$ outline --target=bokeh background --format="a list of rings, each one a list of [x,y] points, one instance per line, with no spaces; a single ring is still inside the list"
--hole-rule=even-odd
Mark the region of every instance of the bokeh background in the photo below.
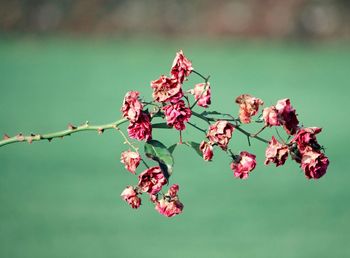
[[[319,181],[307,180],[297,165],[290,160],[282,169],[263,165],[265,145],[254,140],[249,148],[245,137],[236,132],[231,142],[234,151],[247,150],[256,154],[259,164],[248,180],[235,180],[229,168],[230,159],[218,150],[212,163],[205,163],[190,149],[180,145],[175,151],[175,169],[171,182],[180,184],[180,198],[185,205],[184,214],[168,219],[158,214],[146,199],[140,210],[132,210],[118,197],[125,186],[136,182],[136,177],[125,171],[119,160],[121,152],[127,149],[117,132],[109,131],[100,136],[92,132],[77,134],[62,140],[8,145],[0,149],[0,257],[8,258],[17,257],[141,257],[287,257],[350,257],[350,226],[348,150],[348,135],[350,123],[346,112],[350,89],[349,1],[322,0],[170,1],[159,0],[141,1],[84,0],[68,1],[0,0],[0,132],[12,135],[19,133],[44,133],[66,128],[68,123],[80,124],[87,120],[97,124],[119,119],[121,103],[126,90],[139,90],[146,99],[151,97],[150,81],[168,72],[176,51],[182,48],[197,70],[206,75],[211,75],[213,109],[237,114],[238,110],[234,100],[237,95],[248,93],[263,99],[266,105],[273,105],[278,99],[290,97],[303,125],[324,127],[319,139],[331,161],[327,174]],[[177,132],[154,130],[154,137],[169,146],[178,141]],[[202,136],[190,128],[184,134],[185,139],[201,141]],[[193,74],[184,86],[187,90],[201,80]],[[271,136],[272,131],[262,133],[267,139]],[[201,127],[207,126],[192,118]],[[258,127],[249,126],[252,132]]]

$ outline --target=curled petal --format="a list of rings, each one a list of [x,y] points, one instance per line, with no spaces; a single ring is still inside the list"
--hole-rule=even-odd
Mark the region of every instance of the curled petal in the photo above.
[[[141,114],[143,107],[142,103],[139,100],[139,92],[137,91],[130,91],[128,92],[127,92],[124,98],[123,103],[121,110],[123,115],[123,117],[127,118],[129,121],[134,122],[138,120]]]
[[[181,83],[188,77],[193,70],[192,64],[185,56],[182,50],[180,50],[176,55],[176,56],[173,62],[170,73],[175,78]]]
[[[200,148],[201,151],[203,155],[203,159],[206,161],[211,161],[213,156],[213,146],[208,142],[202,141],[199,148]]]
[[[264,103],[261,99],[254,97],[248,94],[244,94],[239,96],[236,98],[236,103],[239,104],[240,109],[239,112],[240,121],[245,124],[247,124],[251,122],[251,117],[257,114],[260,105],[263,105]]]

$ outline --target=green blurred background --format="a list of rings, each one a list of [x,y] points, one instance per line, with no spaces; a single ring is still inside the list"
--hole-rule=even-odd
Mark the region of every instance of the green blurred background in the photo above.
[[[121,152],[127,149],[117,132],[109,131],[100,136],[93,132],[84,132],[60,140],[9,145],[0,149],[0,257],[85,257],[270,257],[350,257],[350,223],[348,159],[347,154],[349,120],[346,114],[350,83],[350,48],[347,40],[339,36],[308,41],[301,37],[291,40],[278,35],[272,41],[268,35],[247,37],[240,35],[189,37],[154,32],[152,37],[137,33],[96,36],[89,32],[82,34],[70,26],[61,34],[54,30],[44,36],[34,29],[28,33],[19,27],[3,30],[0,41],[0,132],[12,135],[19,133],[42,133],[65,129],[68,123],[79,124],[87,120],[95,124],[110,122],[119,118],[121,103],[126,90],[138,90],[146,99],[151,97],[150,81],[168,72],[175,53],[181,48],[192,61],[195,69],[206,75],[211,75],[213,109],[237,114],[238,110],[234,100],[237,95],[248,93],[263,99],[267,106],[275,104],[278,99],[289,97],[299,116],[299,120],[306,126],[319,126],[325,128],[319,139],[331,161],[327,174],[318,181],[307,180],[297,165],[291,161],[281,168],[263,165],[265,145],[255,140],[249,148],[245,137],[235,131],[231,144],[234,151],[246,150],[255,153],[259,163],[248,180],[236,180],[229,168],[230,159],[217,149],[213,162],[205,163],[189,148],[180,145],[175,151],[175,170],[170,182],[180,184],[180,197],[185,206],[183,214],[169,219],[158,214],[145,197],[140,210],[132,210],[119,196],[126,185],[135,184],[137,178],[125,170],[119,160]],[[169,146],[178,141],[175,131],[154,130],[154,137]],[[189,127],[183,138],[200,142],[202,136]],[[193,74],[184,86],[187,90],[200,80]],[[271,130],[262,134],[266,139],[275,131]],[[203,127],[207,126],[193,117],[192,121]],[[248,126],[249,130],[256,131],[256,127]]]

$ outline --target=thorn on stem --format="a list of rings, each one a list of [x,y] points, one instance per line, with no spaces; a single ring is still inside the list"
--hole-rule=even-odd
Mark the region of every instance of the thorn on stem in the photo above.
[[[51,142],[53,138],[47,138],[48,141]]]
[[[16,135],[16,139],[19,141],[24,141],[25,139],[24,135],[22,133],[18,133],[20,134]]]
[[[104,130],[103,128],[98,128],[98,134],[101,135],[103,134]]]
[[[77,129],[77,127],[70,123],[68,124],[68,128],[69,130],[73,130]]]
[[[3,136],[3,139],[6,140],[10,138],[10,136],[5,133]]]

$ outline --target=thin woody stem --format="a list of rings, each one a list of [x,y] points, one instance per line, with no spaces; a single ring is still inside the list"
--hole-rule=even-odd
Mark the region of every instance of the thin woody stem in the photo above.
[[[134,151],[138,152],[138,147],[135,147],[128,139],[122,130],[117,126],[115,126],[115,128],[121,135],[125,141],[124,143],[130,146]],[[142,157],[141,160],[147,169],[148,167],[149,169],[149,166]]]
[[[269,143],[269,141],[254,134],[252,134],[243,129],[238,125],[233,125],[236,129],[248,137],[248,139],[250,138],[254,138],[265,143]],[[205,121],[210,124],[210,121],[217,121],[221,119],[212,118],[209,118],[200,114],[196,113],[197,112],[192,112],[193,115]],[[225,119],[223,120],[230,121],[237,121],[234,119]]]
[[[207,133],[206,130],[199,127],[197,125],[190,122],[187,122],[188,124],[200,131],[204,133],[205,135]]]
[[[52,133],[44,134],[38,134],[24,135],[20,134],[12,137],[5,136],[3,140],[0,141],[0,147],[10,144],[20,142],[26,142],[31,143],[35,141],[39,141],[46,140],[50,141],[55,138],[62,138],[66,136],[69,136],[75,133],[85,131],[96,131],[100,134],[106,130],[113,129],[122,124],[128,121],[124,118],[108,124],[98,125],[91,125],[87,122],[82,125],[77,127],[70,125],[68,129]]]
[[[286,143],[280,134],[277,128],[275,126],[275,130],[279,138],[282,142],[285,146],[286,144]]]
[[[256,133],[252,135],[257,136],[268,127],[266,126],[266,124],[265,126],[264,126]]]
[[[209,76],[207,77],[204,76],[198,72],[194,70],[192,70],[192,72],[199,76],[203,79],[206,81],[204,82],[207,82],[209,78]]]
[[[117,126],[115,126],[115,128],[121,135],[125,141],[124,143],[130,146],[134,151],[138,152],[138,148],[133,145],[128,139],[122,130]]]

